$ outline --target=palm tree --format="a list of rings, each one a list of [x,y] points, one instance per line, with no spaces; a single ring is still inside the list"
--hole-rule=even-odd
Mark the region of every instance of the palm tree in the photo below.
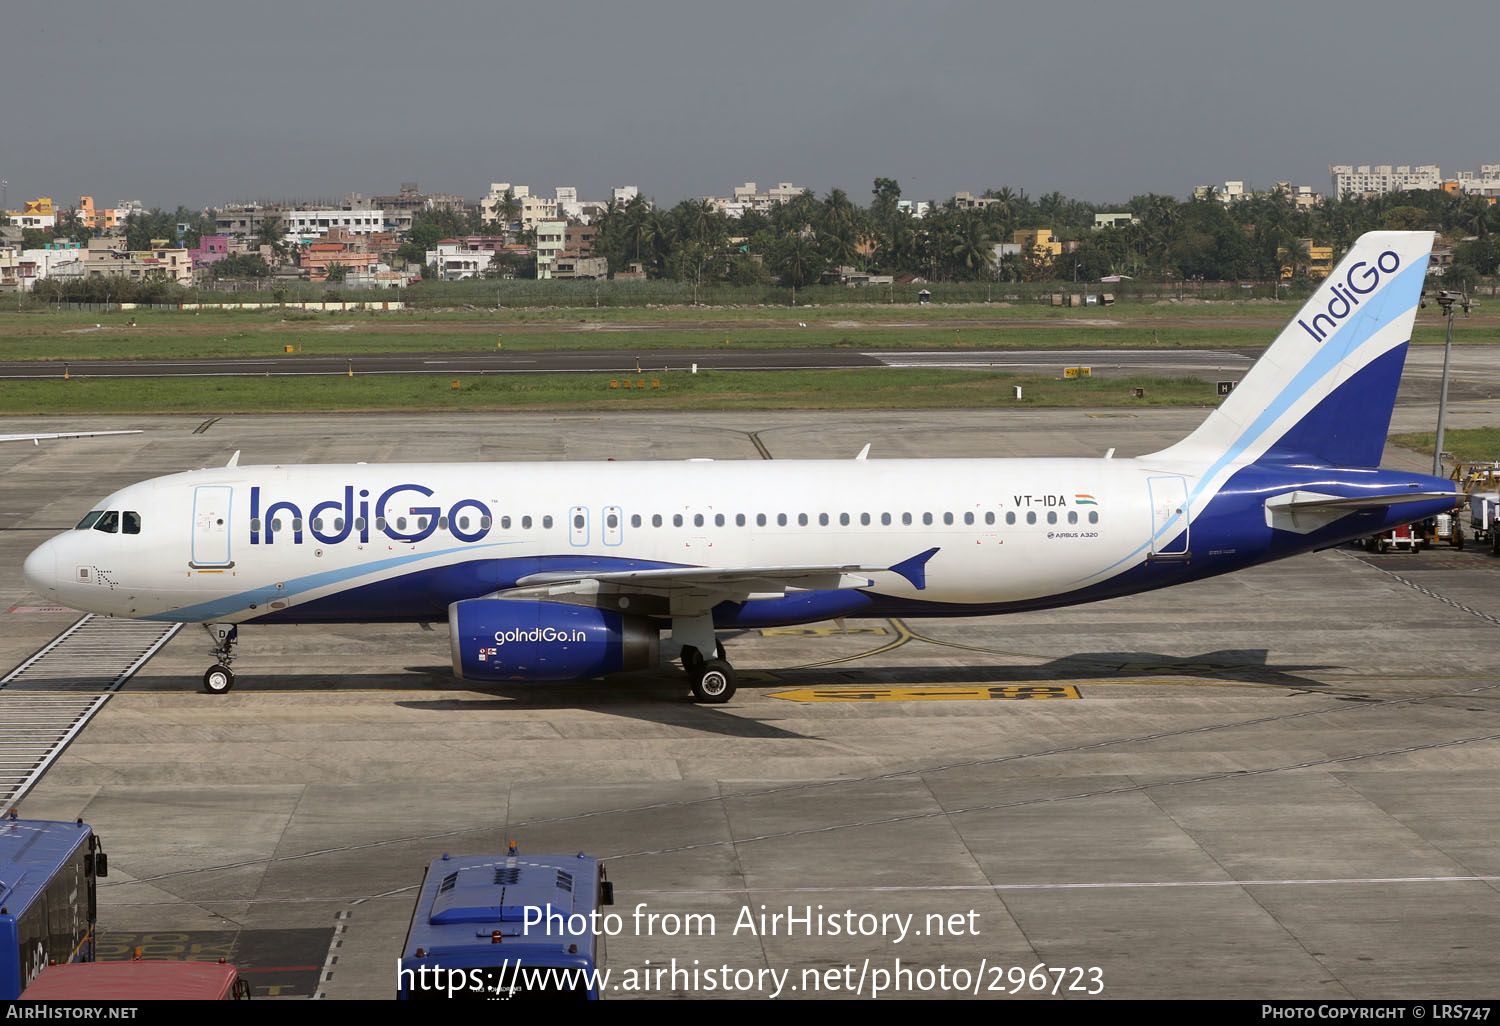
[[[994,240],[981,220],[975,217],[965,218],[953,237],[950,254],[955,266],[960,267],[979,277],[985,277],[994,266]]]

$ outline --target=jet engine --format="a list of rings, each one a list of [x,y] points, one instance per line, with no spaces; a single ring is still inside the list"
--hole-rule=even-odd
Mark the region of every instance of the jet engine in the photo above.
[[[514,599],[477,598],[456,602],[448,607],[453,671],[459,679],[471,681],[550,681],[583,679],[651,667],[658,664],[659,631],[650,620],[585,606]]]

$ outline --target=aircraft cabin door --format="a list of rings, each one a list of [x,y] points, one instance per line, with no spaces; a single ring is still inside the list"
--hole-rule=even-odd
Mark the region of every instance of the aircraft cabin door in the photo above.
[[[1148,478],[1152,517],[1151,555],[1167,557],[1186,557],[1189,553],[1189,518],[1187,484],[1185,478],[1180,476],[1162,476]]]
[[[230,518],[233,488],[229,486],[197,486],[194,491],[194,511],[189,566],[193,568],[232,568]]]

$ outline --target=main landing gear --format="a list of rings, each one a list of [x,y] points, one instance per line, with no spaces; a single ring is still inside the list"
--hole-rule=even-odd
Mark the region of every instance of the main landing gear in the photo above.
[[[235,677],[229,666],[234,659],[233,646],[237,638],[237,624],[212,623],[203,625],[215,642],[213,652],[217,662],[207,670],[203,677],[203,689],[210,694],[225,694],[233,687]]]
[[[733,696],[737,688],[736,674],[732,666],[724,657],[725,653],[722,645],[716,643],[717,659],[705,660],[697,648],[689,645],[682,650],[682,664],[689,675],[694,696],[700,702],[719,704],[728,702]]]

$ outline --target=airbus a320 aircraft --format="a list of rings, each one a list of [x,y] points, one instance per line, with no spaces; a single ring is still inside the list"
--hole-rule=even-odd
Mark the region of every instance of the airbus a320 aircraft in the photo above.
[[[1187,582],[1326,547],[1450,509],[1459,497],[1446,479],[1378,468],[1432,244],[1432,233],[1376,233],[1363,236],[1228,398],[1188,438],[1156,454],[1120,459],[953,459],[813,461],[232,466],[171,475],[133,485],[103,499],[71,530],[46,541],[24,562],[25,579],[48,599],[105,615],[205,624],[214,638],[216,663],[203,677],[209,692],[228,691],[238,624],[448,621],[454,673],[469,681],[546,681],[589,678],[658,665],[662,654],[680,658],[700,701],[727,702],[737,686],[715,628],[755,628],[847,617],[975,616],[1070,605]]]

